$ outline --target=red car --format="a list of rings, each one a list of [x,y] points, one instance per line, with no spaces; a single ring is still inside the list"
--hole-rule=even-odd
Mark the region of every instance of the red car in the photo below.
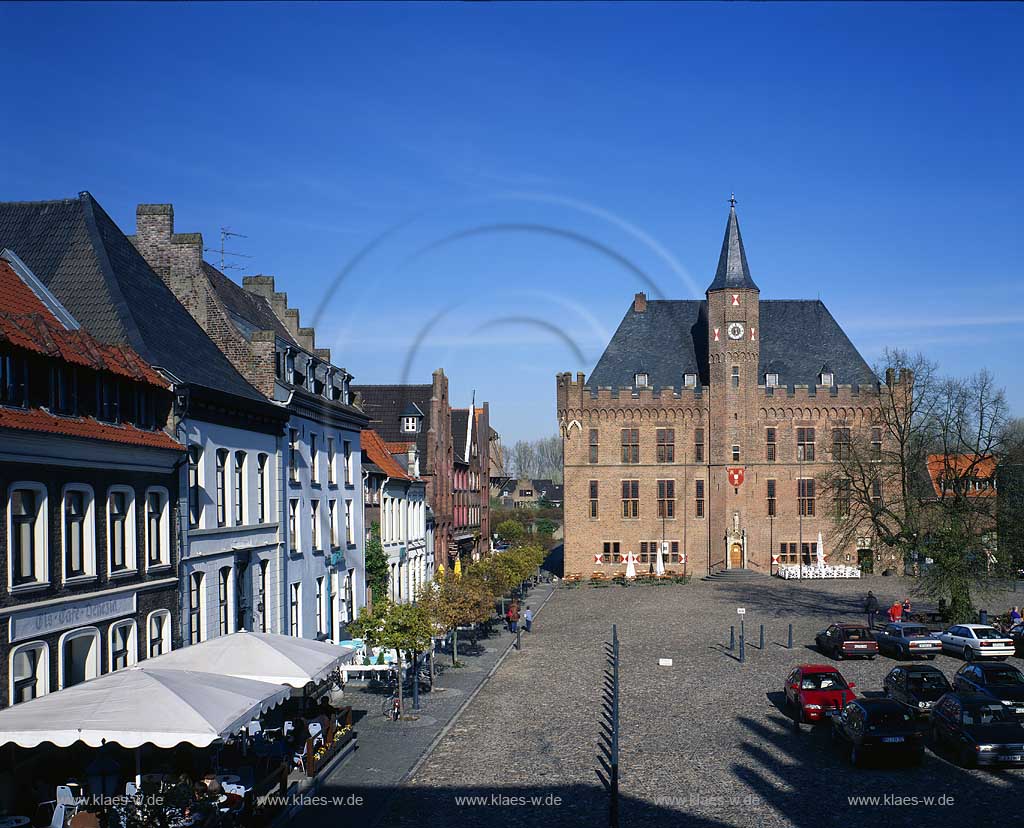
[[[812,724],[822,721],[839,711],[855,698],[855,683],[848,683],[836,668],[828,665],[814,664],[805,664],[797,667],[787,677],[784,690],[786,706],[793,714],[797,722]]]

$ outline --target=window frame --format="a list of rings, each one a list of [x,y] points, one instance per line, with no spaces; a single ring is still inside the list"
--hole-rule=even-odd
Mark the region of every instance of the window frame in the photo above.
[[[245,525],[247,509],[247,453],[241,450],[237,450],[232,453],[233,467],[233,479],[232,494],[234,517],[234,525],[239,526]]]
[[[147,570],[172,566],[172,545],[170,521],[170,502],[169,493],[166,488],[158,486],[151,486],[146,489],[144,494],[145,512],[144,536],[145,542],[145,561]],[[155,563],[151,557],[150,508],[150,497],[155,494],[160,498],[160,512],[158,520],[159,539],[161,543],[161,553]]]
[[[797,427],[796,444],[796,456],[797,462],[815,462],[816,427]]]
[[[49,517],[48,490],[45,484],[34,481],[15,481],[9,485],[7,492],[7,563],[8,589],[10,593],[44,587],[50,584],[49,559]],[[12,509],[15,491],[31,491],[34,496],[34,514],[31,531],[33,576],[29,579],[22,578],[16,584],[14,579],[15,561],[15,517]],[[19,518],[18,525],[22,522]]]
[[[218,611],[218,635],[230,635],[233,631],[234,603],[233,599],[235,575],[234,567],[229,565],[217,568],[218,599],[217,603]]]
[[[205,586],[206,573],[202,570],[197,569],[189,573],[189,603],[188,607],[189,621],[189,644],[200,643],[206,639],[205,632],[205,612],[206,608],[205,591]]]
[[[705,431],[704,427],[694,427],[694,463],[704,464],[705,460]]]
[[[767,478],[766,483],[767,517],[772,518],[777,517],[777,480],[774,478]]]
[[[273,499],[267,497],[267,488],[268,480],[267,469],[269,462],[269,454],[262,452],[257,454],[257,515],[259,524],[264,524],[269,522],[270,510],[267,508]]]
[[[695,517],[701,519],[705,518],[705,508],[706,494],[705,481],[702,477],[694,479]]]
[[[41,640],[20,642],[11,646],[8,658],[9,677],[8,696],[10,707],[46,695],[50,692],[50,655],[48,642]],[[15,700],[18,694],[19,684],[23,684],[29,680],[16,678],[15,664],[16,658],[19,654],[27,650],[37,652],[34,668],[32,682],[36,686],[32,696],[22,700]]]
[[[621,479],[621,517],[625,520],[637,520],[640,518],[639,497],[639,479]]]
[[[626,465],[638,465],[640,462],[640,447],[639,428],[633,427],[620,429],[621,451],[621,464]]]
[[[656,429],[656,463],[675,463],[675,428],[664,427]]]
[[[203,455],[203,447],[193,442],[188,449],[188,519],[190,528],[197,528],[201,525],[203,510],[201,502],[202,480],[201,472]]]
[[[798,477],[797,482],[798,516],[803,517],[814,517],[816,513],[816,478]]]
[[[146,617],[146,658],[153,658],[171,651],[172,647],[171,628],[172,621],[170,609],[162,608],[150,612]],[[154,640],[152,624],[157,617],[163,618],[160,640],[160,652],[154,654],[153,650]]]
[[[111,673],[130,668],[138,663],[137,625],[135,619],[122,619],[109,624],[107,635],[108,651],[108,672]],[[115,659],[118,652],[114,646],[116,630],[128,628],[129,632],[124,651],[125,664],[115,668]]]
[[[300,580],[289,584],[289,634],[293,637],[301,637],[302,618],[301,605],[301,598],[302,584]]]
[[[590,519],[599,519],[599,480],[589,480],[589,515]]]
[[[77,583],[97,578],[96,541],[95,500],[94,490],[90,485],[82,483],[68,483],[63,487],[61,499],[61,570],[63,583]],[[84,513],[82,521],[82,556],[83,568],[81,573],[75,574],[70,573],[68,543],[70,539],[68,528],[68,496],[73,493],[82,494]]]
[[[67,684],[67,656],[65,651],[69,641],[79,638],[92,637],[94,644],[94,649],[92,659],[94,667],[94,676],[86,675],[82,682],[76,682],[75,684],[82,683],[102,675],[102,637],[98,628],[94,626],[86,626],[65,632],[58,638],[58,689],[61,690],[73,685]]]
[[[599,429],[590,427],[588,437],[588,447],[589,451],[588,455],[588,459],[589,464],[597,464],[599,461],[599,452],[600,448],[599,435]]]
[[[765,452],[766,462],[773,463],[777,461],[777,438],[778,434],[776,426],[767,426],[765,437]]]
[[[108,578],[127,577],[138,573],[139,569],[137,550],[137,535],[135,491],[133,487],[122,484],[116,484],[108,487],[106,496],[107,556]],[[126,507],[123,521],[124,527],[124,567],[114,567],[114,526],[111,507],[114,494],[126,494]]]
[[[659,479],[657,482],[657,515],[658,519],[671,520],[675,520],[676,516],[676,510],[675,479]]]

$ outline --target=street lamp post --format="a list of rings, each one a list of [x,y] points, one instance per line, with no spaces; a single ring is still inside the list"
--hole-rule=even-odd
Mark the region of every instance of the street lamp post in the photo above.
[[[798,474],[798,505],[799,537],[798,548],[799,572],[798,579],[802,581],[803,559],[802,529],[804,510],[804,504],[800,496],[800,490],[803,483],[803,470],[804,448],[798,441],[797,448],[799,469]]]

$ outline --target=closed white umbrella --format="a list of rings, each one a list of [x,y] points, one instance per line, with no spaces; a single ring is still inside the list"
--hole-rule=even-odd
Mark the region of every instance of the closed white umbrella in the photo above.
[[[656,575],[660,576],[664,574],[665,570],[663,552],[663,548],[661,544],[659,544],[658,548],[655,571]]]
[[[277,634],[242,631],[228,635],[221,636],[159,656],[147,663],[162,669],[211,671],[224,675],[246,678],[301,688],[312,682],[317,684],[339,666],[352,660],[356,651],[352,648],[344,648],[330,643]]]
[[[819,567],[824,567],[824,556],[822,535],[820,530],[817,537],[817,547],[816,549],[817,563]]]
[[[0,711],[0,744],[13,743],[29,749],[47,741],[64,748],[80,741],[94,748],[110,741],[132,749],[150,742],[161,748],[171,748],[183,743],[205,747],[238,731],[265,711],[288,698],[290,690],[282,685],[201,672],[133,667],[108,674]]]
[[[627,565],[625,575],[627,579],[636,579],[635,556],[631,551],[626,557]]]

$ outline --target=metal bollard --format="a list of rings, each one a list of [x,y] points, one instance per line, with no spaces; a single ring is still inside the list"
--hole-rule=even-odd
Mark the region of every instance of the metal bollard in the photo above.
[[[759,649],[763,651],[765,642],[764,635],[764,624],[760,624]]]
[[[522,627],[519,625],[517,625],[515,646],[517,650],[521,650],[521,635]]]
[[[741,663],[745,662],[745,638],[743,630],[741,624],[741,631],[739,641],[739,662]]]
[[[793,626],[791,622],[788,626],[788,643],[787,648],[792,650],[793,646]]]
[[[735,648],[735,626],[730,626],[730,641],[728,649],[732,652]]]
[[[984,609],[979,609],[979,623],[983,625],[988,625],[988,612]]]
[[[740,630],[740,639],[743,640],[745,639],[745,622],[741,617]]]

